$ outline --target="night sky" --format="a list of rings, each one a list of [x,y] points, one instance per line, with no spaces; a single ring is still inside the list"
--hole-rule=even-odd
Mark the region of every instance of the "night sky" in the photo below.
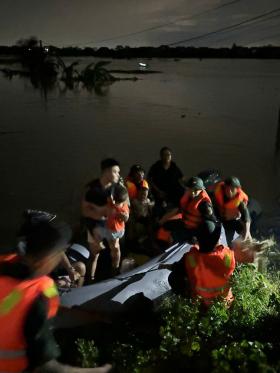
[[[157,46],[187,39],[226,27],[279,8],[279,12],[267,16],[254,23],[248,24],[228,32],[222,32],[186,43],[181,45],[210,46],[231,46],[233,42],[244,45],[260,45],[269,44],[280,45],[280,0],[241,0],[237,1],[229,0],[110,0],[0,0],[0,45],[13,45],[18,39],[28,37],[32,35],[36,36],[45,43],[60,46],[76,45],[82,47],[88,46],[92,47],[124,45],[136,46],[143,45],[150,45]],[[233,4],[217,9],[220,5],[234,2]],[[144,31],[151,28],[156,28],[152,30]]]

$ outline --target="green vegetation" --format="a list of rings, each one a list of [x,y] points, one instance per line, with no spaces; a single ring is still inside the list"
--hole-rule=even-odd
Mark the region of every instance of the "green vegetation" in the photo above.
[[[278,336],[278,330],[280,323],[280,282],[278,274],[273,277],[263,275],[256,271],[253,265],[242,265],[237,268],[232,280],[232,287],[235,298],[233,305],[229,308],[222,301],[218,301],[206,311],[198,300],[185,299],[177,296],[170,297],[164,301],[159,311],[160,326],[157,332],[159,336],[155,342],[154,338],[139,336],[136,332],[128,336],[126,341],[118,341],[113,345],[110,358],[116,365],[118,371],[123,373],[158,372],[168,372],[173,370],[177,372],[199,372],[203,371],[216,373],[229,372],[277,372],[279,368],[279,362],[280,342]],[[82,356],[88,356],[89,351],[83,347]]]

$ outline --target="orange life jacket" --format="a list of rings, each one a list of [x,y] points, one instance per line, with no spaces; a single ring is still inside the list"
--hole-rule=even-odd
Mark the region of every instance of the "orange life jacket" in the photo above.
[[[139,188],[144,188],[149,189],[149,185],[147,181],[144,178],[141,182],[139,186],[138,186],[128,177],[126,180],[126,186],[129,196],[130,200],[137,198]]]
[[[163,241],[169,244],[171,244],[173,240],[172,237],[171,231],[163,227],[161,227],[157,230],[156,235],[156,239],[160,241]],[[175,215],[167,220],[169,221],[174,220],[181,220],[182,218],[182,214],[180,213],[176,215]]]
[[[192,294],[195,298],[197,296],[201,297],[205,305],[211,305],[216,298],[222,296],[229,302],[233,300],[232,292],[230,288],[229,279],[235,268],[235,263],[234,252],[227,247],[219,244],[214,251],[209,253],[200,253],[198,247],[194,246],[191,249],[184,257],[185,268],[191,288]]]
[[[48,318],[53,318],[56,314],[58,309],[59,303],[58,293],[55,285],[52,279],[47,276],[43,276],[35,279],[21,280],[6,276],[1,276],[0,279],[0,372],[6,372],[17,373],[25,371],[28,366],[28,360],[26,354],[27,347],[24,335],[24,324],[28,313],[34,301],[39,295],[43,295],[48,301]]]
[[[188,229],[197,229],[202,222],[202,216],[200,211],[199,210],[199,206],[203,201],[211,203],[211,199],[210,198],[205,190],[203,190],[197,197],[193,198],[192,199],[191,195],[189,191],[186,192],[181,199],[180,204],[182,211],[182,218],[184,222]]]
[[[239,210],[239,206],[242,202],[246,204],[247,206],[248,201],[248,197],[243,191],[241,188],[237,188],[237,192],[236,196],[229,200],[225,202],[225,196],[224,189],[225,185],[223,181],[217,185],[217,186],[214,193],[215,201],[219,211],[219,213],[222,219],[226,221],[232,220],[239,219],[241,215]]]

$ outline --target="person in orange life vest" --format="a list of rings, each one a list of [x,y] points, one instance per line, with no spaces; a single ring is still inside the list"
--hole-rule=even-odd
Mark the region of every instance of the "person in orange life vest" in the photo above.
[[[25,213],[25,220],[20,229],[20,240],[18,244],[18,261],[2,262],[0,268],[0,371],[14,373],[32,372],[41,373],[90,373],[107,372],[111,366],[106,366],[101,370],[76,368],[60,364],[55,360],[59,355],[59,350],[54,338],[51,327],[52,320],[56,314],[59,304],[58,292],[53,281],[48,275],[59,263],[65,250],[68,246],[72,235],[70,227],[54,218],[50,218],[50,214],[44,215],[41,211],[37,216],[35,211]]]
[[[244,192],[241,187],[240,181],[235,177],[229,177],[223,182],[218,183],[214,192],[214,204],[216,208],[217,215],[223,224],[225,231],[228,245],[231,246],[235,231],[243,236],[244,240],[251,239],[250,228],[251,219],[249,211],[247,207],[248,201],[248,196]]]
[[[129,196],[129,198],[132,202],[132,200],[137,198],[139,190],[142,188],[147,188],[149,191],[149,186],[147,181],[144,178],[145,172],[143,168],[139,165],[137,164],[132,166],[129,172],[129,174],[125,181],[125,185],[127,189]]]
[[[173,241],[177,242],[191,241],[192,239],[200,234],[200,228],[206,219],[216,220],[213,210],[210,198],[205,190],[202,179],[195,177],[191,177],[186,184],[187,190],[181,199],[179,208],[174,209],[162,217],[158,223],[168,230],[170,230],[173,237]],[[169,220],[180,213],[182,214],[182,219]]]
[[[98,239],[100,247],[100,252],[104,247],[102,242],[105,238],[108,241],[111,253],[112,263],[113,269],[118,269],[119,267],[121,255],[120,248],[120,239],[124,236],[125,232],[125,224],[128,220],[129,216],[128,197],[128,193],[126,188],[120,184],[114,186],[113,194],[111,202],[108,206],[107,220],[105,228],[99,226],[99,227],[94,228],[93,232],[94,236]]]
[[[114,159],[108,158],[101,161],[101,175],[99,179],[95,179],[88,184],[82,203],[82,223],[84,223],[87,229],[87,238],[91,255],[91,268],[89,277],[93,280],[100,251],[100,243],[97,237],[94,236],[93,231],[96,227],[105,228],[107,217],[107,213],[108,203],[110,202],[114,187],[120,180],[120,168],[119,163]]]
[[[235,269],[235,263],[234,252],[229,248],[219,244],[219,239],[221,232],[221,224],[209,220],[204,223],[202,231],[204,233],[198,237],[198,245],[192,246],[189,252],[185,254],[180,261],[171,265],[163,265],[159,267],[162,269],[168,269],[172,271],[169,277],[169,282],[174,292],[179,294],[183,294],[189,296],[201,298],[204,305],[209,306],[217,299],[224,298],[229,304],[234,299],[230,287],[229,280]]]

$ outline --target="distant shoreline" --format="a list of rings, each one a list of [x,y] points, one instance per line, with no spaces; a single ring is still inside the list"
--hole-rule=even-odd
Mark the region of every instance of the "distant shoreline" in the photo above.
[[[137,47],[137,48],[118,46],[114,49],[105,47],[95,48],[64,47],[60,48],[55,46],[50,45],[42,47],[36,47],[33,49],[43,48],[47,48],[49,54],[64,57],[92,57],[118,59],[128,59],[143,58],[148,59],[155,58],[180,60],[181,59],[280,59],[280,46],[270,46],[248,47],[238,46],[234,44],[232,47],[220,48],[214,48],[202,47],[198,48],[194,47],[171,47],[167,46],[153,47]],[[0,46],[0,56],[10,58],[10,62],[13,62],[13,57],[20,55],[27,51],[22,47],[17,45],[15,46]]]

